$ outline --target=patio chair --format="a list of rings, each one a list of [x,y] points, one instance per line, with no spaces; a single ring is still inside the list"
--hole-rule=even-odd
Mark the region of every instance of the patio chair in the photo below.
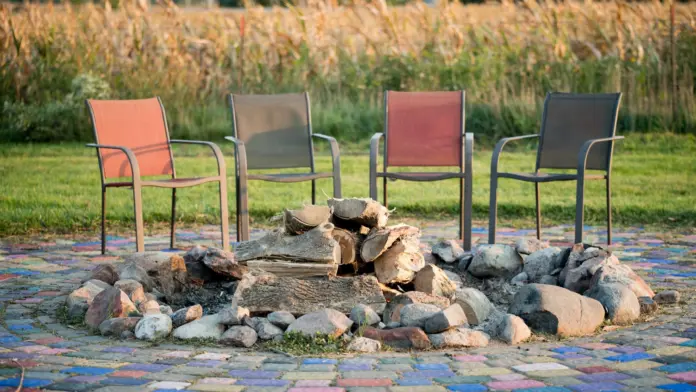
[[[341,198],[340,158],[339,145],[333,137],[312,133],[309,95],[305,93],[266,95],[229,95],[229,101],[232,112],[234,136],[225,138],[235,144],[235,173],[237,228],[237,241],[249,241],[248,193],[247,180],[257,180],[284,183],[311,181],[311,196],[312,204],[316,204],[316,179],[333,178],[333,197]],[[333,172],[315,172],[313,145],[313,137],[329,141],[333,165]],[[265,173],[251,174],[248,170],[265,169],[287,169],[290,168],[307,168],[308,172],[296,173]]]
[[[501,139],[496,145],[492,158],[490,184],[489,243],[495,244],[497,209],[497,196],[498,178],[506,178],[535,183],[536,199],[536,229],[537,239],[541,237],[541,220],[539,184],[556,181],[577,181],[576,196],[575,243],[581,243],[583,238],[584,202],[584,186],[585,180],[605,179],[606,183],[607,229],[607,242],[611,245],[611,228],[612,224],[611,205],[611,170],[614,141],[623,139],[623,136],[615,136],[617,118],[622,93],[597,94],[548,93],[545,100],[540,133],[536,134]],[[521,173],[499,172],[498,167],[499,158],[503,148],[509,141],[539,137],[535,173]],[[576,169],[576,173],[542,173],[541,169]],[[587,170],[603,171],[605,173],[588,173]]]
[[[101,173],[102,193],[102,217],[101,250],[104,255],[106,245],[105,224],[106,192],[109,187],[131,187],[133,191],[136,237],[136,252],[144,251],[144,237],[141,192],[142,187],[172,188],[172,202],[170,247],[175,248],[176,189],[194,186],[210,182],[219,182],[222,241],[223,249],[229,250],[228,214],[227,197],[226,165],[219,147],[211,142],[182,140],[170,140],[165,113],[159,97],[146,99],[132,100],[86,100],[93,126],[96,144],[87,144],[87,146],[96,148]],[[177,178],[171,148],[172,143],[201,145],[210,147],[217,161],[218,174],[210,177]],[[146,180],[142,177],[166,176],[171,178]],[[118,178],[122,179],[112,182],[106,180]]]
[[[459,235],[465,250],[470,250],[472,241],[471,234],[473,158],[473,133],[464,133],[464,109],[465,91],[441,92],[405,92],[385,91],[384,97],[385,115],[384,133],[377,133],[372,137],[370,147],[370,197],[377,201],[377,177],[383,178],[383,205],[388,206],[387,179],[413,181],[436,181],[455,178],[459,178],[460,200]],[[389,167],[427,167],[458,167],[459,171],[420,172],[388,171]],[[384,136],[385,140],[383,152],[383,171],[377,172],[377,157],[380,139]]]

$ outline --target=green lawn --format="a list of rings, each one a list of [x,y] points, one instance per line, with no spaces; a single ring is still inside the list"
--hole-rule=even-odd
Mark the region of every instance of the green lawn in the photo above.
[[[99,176],[97,161],[93,151],[78,145],[0,145],[0,235],[22,235],[34,232],[63,233],[85,230],[98,232],[100,208]],[[696,178],[696,142],[694,137],[657,137],[637,136],[628,138],[624,146],[619,145],[615,151],[613,185],[615,223],[619,225],[662,225],[684,228],[696,226],[696,196],[694,185]],[[431,183],[412,183],[400,181],[390,183],[390,208],[394,208],[393,218],[455,219],[458,209],[458,181],[451,180]],[[255,226],[265,224],[285,207],[296,207],[310,202],[310,183],[278,184],[254,181],[250,183],[250,208]],[[533,228],[534,204],[534,185],[501,178],[499,189],[499,223]],[[217,188],[213,183],[202,186],[178,190],[178,220],[188,225],[218,222]],[[575,184],[571,182],[545,184],[541,185],[543,224],[573,223],[574,217]],[[368,156],[356,151],[366,151],[360,146],[346,146],[342,162],[343,193],[347,197],[368,197]],[[474,198],[475,225],[484,226],[487,220],[489,193],[490,150],[477,146],[475,151]],[[216,169],[214,160],[202,146],[175,149],[176,168],[180,177],[213,174]],[[145,221],[149,230],[161,228],[169,219],[169,190],[146,188],[143,193]],[[108,222],[111,232],[131,227],[132,217],[131,192],[127,189],[110,189],[108,196]],[[588,224],[603,223],[605,210],[603,181],[588,182],[586,196],[586,218]],[[535,151],[528,145],[502,155],[502,170],[528,171],[533,169]],[[331,180],[319,180],[318,184],[319,202],[332,192]],[[317,159],[318,170],[330,170],[329,158],[323,151]],[[234,226],[234,182],[230,180],[230,225]],[[228,157],[232,157],[230,146],[220,143]],[[231,174],[234,162],[229,158],[228,165]]]

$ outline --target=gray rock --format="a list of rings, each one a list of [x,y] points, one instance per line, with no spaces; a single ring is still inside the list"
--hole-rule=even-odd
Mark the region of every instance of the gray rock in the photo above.
[[[384,322],[379,322],[377,326],[377,328],[381,329],[385,329],[386,328],[386,324],[382,323]]]
[[[208,248],[206,253],[202,260],[202,261],[208,268],[221,275],[237,279],[241,279],[248,269],[245,265],[241,265],[235,258],[234,253],[215,248]]]
[[[134,332],[129,330],[126,330],[121,333],[120,338],[124,340],[130,339],[134,339],[135,337]]]
[[[185,289],[189,277],[184,260],[180,255],[167,252],[139,252],[125,256],[125,269],[132,265],[136,265],[142,268],[150,278],[150,283],[145,282],[139,278],[130,278],[138,281],[142,284],[146,291],[150,291],[150,287],[155,287],[164,294],[169,296],[177,294],[181,292]],[[121,275],[121,279],[126,279],[122,270]]]
[[[536,331],[544,332],[560,336],[583,336],[592,334],[604,321],[605,312],[602,304],[591,298],[583,296],[569,290],[555,286],[536,284],[528,284],[520,289],[513,299],[508,312],[522,318],[529,327]]]
[[[531,336],[531,331],[529,328],[520,317],[510,314],[506,314],[501,320],[498,326],[497,335],[500,339],[509,344],[517,344],[526,340]]]
[[[679,292],[675,290],[668,290],[657,293],[653,298],[656,303],[660,305],[669,304],[675,304],[679,302],[681,296]]]
[[[245,317],[249,317],[250,313],[248,309],[243,307],[238,306],[234,302],[231,306],[223,308],[219,313],[221,323],[228,325],[239,325]]]
[[[410,326],[422,328],[425,326],[426,321],[440,311],[440,308],[434,305],[426,304],[410,304],[404,306],[401,310],[401,317],[400,321],[401,325],[408,327]]]
[[[455,303],[446,309],[438,312],[427,320],[424,327],[425,332],[429,334],[434,334],[467,324],[467,319],[465,314],[460,305]]]
[[[172,322],[169,316],[161,314],[147,314],[138,322],[135,328],[135,335],[137,339],[146,340],[155,340],[166,337],[169,335],[172,330]]]
[[[438,257],[442,261],[449,264],[453,263],[459,258],[465,254],[465,252],[461,246],[458,241],[452,240],[446,240],[438,243],[432,247],[432,253]]]
[[[489,316],[493,308],[492,304],[485,294],[478,290],[473,288],[466,288],[456,292],[455,302],[460,305],[466,315],[469,324],[476,325],[483,323]]]
[[[94,285],[103,289],[106,289],[111,287],[113,286],[103,281],[96,279],[89,279],[91,280],[87,280],[83,285],[84,287],[84,284],[89,283]]]
[[[234,325],[229,328],[220,338],[219,342],[223,344],[239,347],[249,347],[253,346],[256,342],[258,337],[257,332],[253,329],[247,326],[239,325]]]
[[[640,304],[634,293],[624,285],[613,283],[615,284],[606,284],[596,285],[586,292],[585,295],[598,301],[603,305],[606,313],[605,317],[609,319],[615,324],[630,324],[639,318],[640,314]]]
[[[307,336],[314,336],[318,333],[336,337],[342,335],[353,323],[350,319],[343,314],[333,309],[323,309],[301,316],[288,327],[287,332],[297,332]]]
[[[260,320],[256,324],[256,330],[259,339],[264,340],[270,340],[274,338],[279,335],[283,335],[283,330],[270,322],[269,320],[264,318],[260,318]]]
[[[142,284],[135,280],[131,279],[122,279],[114,283],[114,287],[118,288],[128,295],[132,302],[134,302],[136,305],[147,300]]]
[[[364,337],[357,337],[353,338],[347,347],[347,350],[352,352],[371,353],[378,352],[381,348],[381,344],[379,341],[371,339]]]
[[[459,328],[457,329],[453,329],[437,334],[431,334],[427,336],[435,349],[443,348],[453,348],[476,347],[484,347],[488,345],[490,337],[483,332],[464,328]]]
[[[518,253],[523,254],[529,255],[541,250],[549,247],[549,243],[546,241],[542,241],[535,238],[521,238],[516,241],[515,248]]]
[[[649,315],[654,313],[658,311],[659,307],[657,303],[651,298],[646,296],[638,297],[640,306],[640,311],[642,315]]]
[[[401,323],[399,322],[390,322],[386,324],[384,329],[394,329],[402,327]]]
[[[617,259],[616,262],[603,265],[595,272],[590,283],[590,287],[603,284],[617,283],[627,286],[637,297],[646,296],[653,298],[655,295],[649,285],[627,265],[621,263],[620,265]]]
[[[548,275],[543,275],[539,281],[540,284],[553,285],[558,285],[558,279],[556,276]]]
[[[81,287],[69,294],[66,300],[68,311],[68,315],[71,319],[78,320],[82,320],[84,317],[89,307],[92,303],[95,297],[105,289],[89,281]]]
[[[382,319],[384,323],[388,325],[392,322],[400,322],[401,316],[401,309],[406,305],[416,303],[422,303],[434,305],[441,309],[447,308],[450,304],[450,300],[446,298],[415,291],[411,291],[395,296],[387,305],[383,313]]]
[[[429,264],[416,273],[413,283],[416,291],[422,292],[447,298],[451,298],[454,294],[456,289],[454,284],[444,272],[444,271],[435,265]]]
[[[202,318],[203,310],[201,306],[197,304],[189,307],[180,309],[172,314],[171,317],[174,329],[183,325],[193,321]]]
[[[201,262],[205,256],[207,252],[207,248],[200,245],[197,245],[193,247],[183,256],[186,263],[193,262]]]
[[[509,277],[519,272],[522,266],[522,259],[513,247],[507,245],[495,244],[493,245],[484,245],[479,247],[476,252],[472,261],[467,270],[471,274],[479,278],[500,277]]]
[[[528,275],[526,272],[522,272],[513,278],[512,278],[510,282],[515,285],[516,285],[520,286],[528,283],[529,279]]]
[[[576,244],[571,251],[566,265],[559,276],[559,281],[563,287],[570,290],[581,294],[590,288],[592,279],[596,272],[600,270],[603,266],[613,264],[619,264],[618,259],[609,252],[599,248],[591,247],[585,249],[582,244]]]
[[[284,330],[297,319],[290,312],[286,311],[276,311],[268,314],[267,319],[272,323],[280,328]]]
[[[160,305],[160,313],[170,316],[173,314],[173,311],[171,307],[167,305]]]
[[[205,339],[210,338],[218,340],[221,337],[225,330],[225,326],[221,323],[217,314],[205,316],[174,329],[172,336],[177,338],[186,340],[191,339]]]
[[[467,271],[473,259],[473,254],[466,254],[457,259],[457,270],[461,272],[463,272]]]
[[[563,249],[556,247],[548,247],[530,254],[526,259],[524,265],[523,270],[528,276],[529,282],[536,283],[540,281],[543,276],[547,275],[551,275],[551,272],[561,267],[563,262]]]
[[[120,276],[121,280],[134,280],[140,283],[143,287],[144,291],[150,291],[154,288],[154,283],[152,279],[144,268],[136,263],[129,263],[122,268],[120,272]]]
[[[455,272],[447,270],[443,270],[444,273],[454,285],[455,289],[455,291],[461,289],[465,287],[464,283],[461,277]]]
[[[350,315],[350,319],[358,326],[370,326],[379,323],[381,320],[379,315],[370,307],[366,305],[362,304],[358,304],[352,308]]]
[[[99,325],[99,329],[100,333],[104,336],[113,336],[120,337],[124,331],[133,331],[138,323],[142,319],[139,317],[122,317],[120,318],[114,318],[108,319],[104,321]]]

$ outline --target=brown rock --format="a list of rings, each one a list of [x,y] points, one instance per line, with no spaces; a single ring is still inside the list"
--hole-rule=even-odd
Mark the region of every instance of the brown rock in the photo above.
[[[134,303],[139,303],[147,301],[143,287],[140,283],[134,280],[130,279],[124,279],[118,281],[114,283],[114,287],[118,288],[125,292]]]
[[[458,328],[456,329],[451,329],[438,334],[430,334],[428,336],[434,348],[453,348],[476,347],[484,347],[488,345],[490,337],[482,331],[476,331],[466,328]]]
[[[428,337],[422,329],[415,327],[406,327],[391,329],[379,329],[371,327],[366,328],[362,329],[362,336],[371,339],[375,340],[392,347],[406,349],[414,348],[417,349],[427,349],[432,346]]]
[[[509,312],[522,318],[528,326],[534,330],[562,336],[582,336],[592,334],[604,321],[605,312],[601,303],[595,300],[560,287],[540,284],[528,284],[520,289],[513,299]]]
[[[113,287],[101,292],[95,297],[86,314],[85,318],[85,322],[89,327],[97,329],[104,320],[111,318],[127,317],[138,314],[136,307],[124,292],[117,288]]]
[[[643,315],[649,315],[655,313],[659,308],[658,304],[654,300],[646,296],[641,297],[637,297],[640,305],[640,313]]]
[[[450,304],[449,299],[442,297],[428,294],[417,291],[411,291],[394,297],[392,301],[387,304],[383,314],[383,323],[388,324],[391,322],[400,322],[401,316],[401,310],[405,305],[417,303],[436,305],[439,308],[445,310]]]
[[[454,284],[447,276],[441,268],[431,264],[424,267],[416,273],[414,283],[416,291],[418,291],[447,298],[451,298],[454,296],[456,288]]]
[[[178,328],[178,327],[198,319],[202,318],[203,311],[201,305],[197,304],[189,307],[180,309],[171,315],[173,326],[174,328]]]
[[[119,275],[114,266],[110,264],[100,264],[95,267],[92,271],[90,279],[96,279],[112,285],[119,280]]]
[[[645,296],[654,297],[654,293],[648,284],[627,265],[623,264],[610,265],[604,265],[595,273],[590,283],[592,287],[602,284],[618,283],[628,287],[637,297]]]
[[[160,305],[157,301],[151,300],[147,301],[144,301],[138,305],[138,310],[143,314],[157,314],[161,313],[160,309]]]
[[[497,334],[500,339],[509,344],[517,344],[526,340],[531,336],[531,332],[529,328],[520,317],[510,314],[506,314],[502,319],[497,329]]]

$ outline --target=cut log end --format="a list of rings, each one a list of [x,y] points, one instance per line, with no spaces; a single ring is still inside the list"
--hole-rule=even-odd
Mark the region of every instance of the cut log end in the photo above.
[[[334,198],[327,201],[328,206],[332,208],[334,216],[340,219],[352,222],[372,228],[376,227],[379,228],[386,226],[389,214],[388,210],[378,202],[372,199],[366,198],[361,199],[357,198],[343,199],[338,199]]]
[[[297,210],[284,210],[284,224],[286,232],[293,234],[301,234],[310,230],[324,223],[328,222],[331,216],[331,209],[327,206],[323,206],[309,205]]]

